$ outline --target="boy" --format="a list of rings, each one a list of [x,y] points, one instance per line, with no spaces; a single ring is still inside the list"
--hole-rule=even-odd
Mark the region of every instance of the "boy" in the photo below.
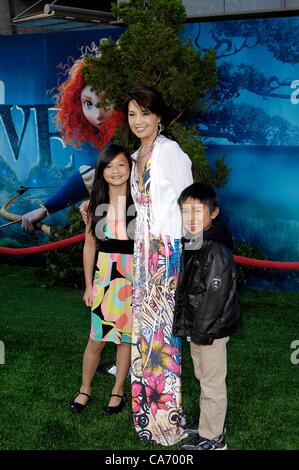
[[[189,236],[188,239],[182,238],[183,248],[181,260],[181,268],[176,295],[176,305],[174,317],[173,330],[174,335],[190,337],[191,341],[190,346],[195,376],[200,382],[201,391],[200,400],[200,416],[198,429],[190,429],[186,432],[195,438],[195,442],[182,444],[181,449],[186,450],[227,450],[224,433],[224,428],[227,406],[226,375],[227,370],[226,347],[230,335],[241,326],[241,320],[237,289],[236,269],[233,260],[231,235],[222,223],[215,219],[219,213],[219,209],[215,191],[209,185],[194,183],[183,191],[178,200],[182,214],[184,228]]]

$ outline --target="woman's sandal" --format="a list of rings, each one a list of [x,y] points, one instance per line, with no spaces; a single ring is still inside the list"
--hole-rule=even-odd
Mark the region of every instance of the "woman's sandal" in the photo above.
[[[91,396],[84,392],[79,392],[74,396],[73,400],[70,405],[71,410],[73,413],[77,413],[83,411],[86,407],[91,399]],[[84,404],[79,403],[74,400],[80,395],[83,395],[88,397],[88,399],[86,403]]]
[[[116,406],[112,406],[106,405],[103,410],[105,415],[110,415],[115,414],[121,412],[127,400],[127,396],[126,394],[122,395],[115,394],[111,394],[110,397],[117,397],[121,398],[120,403]]]

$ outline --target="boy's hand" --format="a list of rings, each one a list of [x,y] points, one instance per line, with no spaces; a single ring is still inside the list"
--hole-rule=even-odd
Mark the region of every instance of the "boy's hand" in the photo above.
[[[87,307],[91,307],[93,302],[93,297],[92,286],[86,288],[83,296],[83,300],[85,304]]]

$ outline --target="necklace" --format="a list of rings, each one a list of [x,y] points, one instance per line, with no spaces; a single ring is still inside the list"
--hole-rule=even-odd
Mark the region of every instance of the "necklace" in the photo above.
[[[138,154],[138,158],[139,160],[147,156],[152,150],[157,136],[156,136],[154,140],[148,149],[147,151],[142,154],[141,152],[142,148],[142,145],[140,148]]]
[[[142,146],[140,149],[138,153],[138,158],[139,160],[145,157],[149,154],[152,149],[153,145],[146,151],[146,152],[142,154],[141,152]]]

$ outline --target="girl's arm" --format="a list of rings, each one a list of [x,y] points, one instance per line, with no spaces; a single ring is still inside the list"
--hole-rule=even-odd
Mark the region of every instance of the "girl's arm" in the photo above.
[[[93,272],[95,259],[96,249],[96,239],[93,235],[91,231],[91,223],[87,223],[85,231],[85,240],[83,250],[83,262],[85,282],[86,289],[84,294],[83,299],[87,307],[92,305],[92,296],[93,276]]]

